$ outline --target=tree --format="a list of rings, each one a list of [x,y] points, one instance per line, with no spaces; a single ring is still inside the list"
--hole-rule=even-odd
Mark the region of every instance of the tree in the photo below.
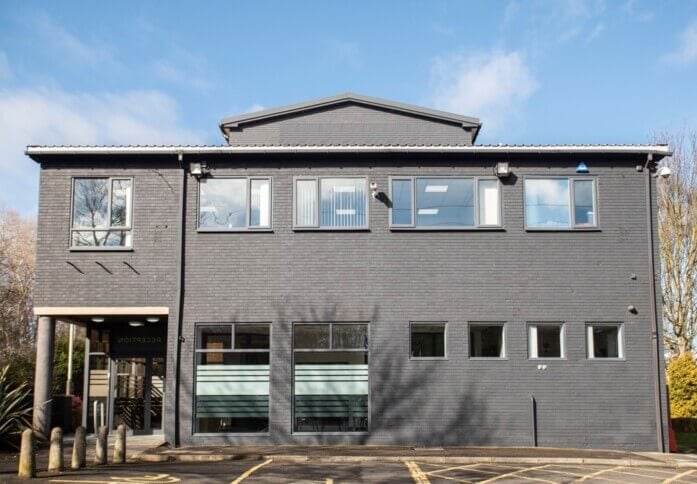
[[[668,144],[674,153],[663,161],[671,170],[673,175],[658,182],[658,210],[661,268],[661,278],[663,293],[664,335],[666,347],[673,357],[685,355],[695,350],[695,338],[697,334],[697,131],[682,130],[676,134],[665,134],[658,137],[660,142]]]
[[[672,418],[697,418],[697,365],[691,353],[687,353],[672,360],[667,367],[667,372],[670,396],[670,409]]]
[[[34,285],[35,253],[35,225],[33,221],[18,214],[16,211],[0,208],[0,367],[12,362],[13,372],[28,373],[20,375],[11,375],[31,382],[33,371],[33,350],[34,346],[32,320],[32,293]],[[31,369],[23,368],[26,361],[31,362]]]

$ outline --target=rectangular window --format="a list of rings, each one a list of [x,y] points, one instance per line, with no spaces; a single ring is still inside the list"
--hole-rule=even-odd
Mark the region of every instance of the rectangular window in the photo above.
[[[128,248],[132,246],[132,226],[131,222],[132,204],[132,192],[133,180],[128,178],[73,178],[73,187],[71,235],[71,247],[75,248],[86,247],[121,247]]]
[[[295,228],[315,228],[344,229],[367,228],[367,211],[368,203],[366,178],[357,178],[345,177],[339,178],[309,177],[295,179]]]
[[[195,433],[251,433],[268,432],[269,419],[270,333],[270,323],[235,323],[215,325],[198,325],[196,329],[196,380],[195,403]]]
[[[241,231],[257,229],[269,229],[271,225],[271,178],[244,177],[234,178],[216,177],[218,178],[202,178],[199,183],[199,230],[222,231]]]
[[[501,223],[500,206],[500,184],[497,179],[468,177],[393,177],[391,181],[391,227],[444,229],[453,228],[499,227]]]
[[[477,358],[505,358],[504,323],[498,323],[494,324],[488,323],[470,323],[469,330],[469,337],[470,357]]]
[[[587,336],[588,358],[593,359],[620,359],[624,357],[622,339],[622,324],[593,323],[587,325]]]
[[[526,228],[557,229],[588,228],[597,227],[597,220],[595,180],[587,178],[526,178],[524,183]]]
[[[293,393],[294,397],[294,432],[368,432],[369,371],[368,362],[368,323],[295,323],[293,327],[294,365]]]
[[[445,358],[446,354],[446,323],[411,323],[410,327],[411,351],[411,357],[416,359],[421,358]]]
[[[529,358],[533,359],[540,358],[565,358],[565,353],[563,324],[557,323],[533,323],[528,325]]]

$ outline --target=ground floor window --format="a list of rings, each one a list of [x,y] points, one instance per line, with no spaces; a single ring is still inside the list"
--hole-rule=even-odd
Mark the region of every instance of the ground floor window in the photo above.
[[[560,323],[532,323],[528,325],[529,357],[533,359],[540,358],[565,358],[565,351],[563,333],[563,325]]]
[[[200,433],[247,433],[268,432],[269,414],[269,402],[270,324],[231,323],[233,324],[205,324],[197,325],[196,334],[196,381],[195,404],[195,432]]]
[[[622,342],[622,325],[610,323],[592,323],[587,325],[587,334],[588,356],[591,359],[619,359],[624,357]]]
[[[505,358],[506,354],[505,350],[504,327],[504,323],[470,323],[469,332],[469,337],[470,357],[477,358]]]
[[[368,323],[296,323],[293,327],[294,361],[294,422],[293,431],[298,432],[368,432],[369,373],[368,360]]]
[[[411,323],[410,328],[410,335],[411,357],[415,359],[424,358],[445,358],[446,354],[446,345],[445,343],[446,323]]]

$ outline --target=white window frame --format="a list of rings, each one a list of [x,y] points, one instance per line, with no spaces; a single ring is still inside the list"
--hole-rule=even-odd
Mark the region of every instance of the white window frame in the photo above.
[[[431,176],[427,175],[405,176],[394,175],[389,177],[388,182],[389,200],[393,199],[392,189],[393,181],[410,181],[411,185],[411,223],[407,224],[397,224],[393,223],[393,208],[391,203],[389,209],[389,225],[390,229],[401,230],[401,229],[410,230],[427,231],[431,230],[440,231],[446,230],[461,231],[495,229],[503,229],[502,183],[496,176],[479,176],[435,175]],[[416,179],[440,179],[444,180],[461,179],[468,179],[473,181],[473,196],[474,224],[470,226],[420,226],[416,224]],[[494,180],[497,182],[498,202],[498,224],[480,224],[479,195],[479,180]]]
[[[526,175],[523,180],[523,210],[525,229],[527,231],[596,231],[600,229],[599,220],[598,182],[596,176],[546,176]],[[567,180],[569,184],[568,195],[569,227],[551,227],[529,226],[527,218],[526,191],[526,184],[528,180]],[[575,218],[574,194],[576,181],[593,181],[593,204],[594,224],[590,225],[577,225]]]
[[[302,231],[348,231],[365,230],[369,229],[369,203],[370,197],[368,191],[368,177],[360,175],[336,175],[306,176],[302,175],[293,177],[293,185],[292,190],[293,194],[292,201],[292,222],[293,230]],[[323,179],[359,179],[363,180],[365,187],[364,191],[366,212],[365,217],[365,224],[358,226],[351,226],[345,227],[321,225],[320,218],[321,196],[321,183]],[[316,186],[316,195],[317,193],[315,215],[317,223],[312,225],[301,225],[297,223],[297,181],[314,181]]]
[[[586,343],[587,359],[597,361],[618,361],[625,360],[624,337],[624,324],[620,322],[586,322]],[[618,357],[598,357],[594,356],[594,347],[593,328],[597,327],[614,327],[618,328],[617,338],[618,348]]]
[[[409,324],[409,360],[448,360],[448,323],[444,321],[411,321]],[[412,337],[413,335],[412,330],[414,326],[443,326],[444,346],[444,352],[443,356],[416,356],[412,355]]]
[[[528,348],[528,359],[533,360],[562,360],[566,359],[566,324],[563,322],[552,322],[536,321],[534,322],[528,322],[527,326]],[[560,328],[560,357],[544,357],[538,356],[537,337],[537,328],[543,326],[551,326]]]
[[[507,326],[505,322],[472,321],[467,324],[467,352],[469,360],[480,360],[484,361],[497,360],[508,360],[507,346],[506,342],[507,338]],[[471,327],[476,326],[482,327],[487,326],[498,326],[502,328],[502,350],[500,356],[494,356],[490,357],[486,356],[473,356],[471,350]]]
[[[68,245],[70,251],[128,251],[133,249],[133,216],[134,194],[135,188],[134,177],[126,176],[74,176],[71,180],[70,219],[70,225]],[[101,180],[107,180],[108,187],[107,214],[107,218],[108,226],[104,228],[82,227],[73,226],[74,220],[74,202],[76,181],[86,179]],[[131,183],[131,190],[128,209],[127,219],[130,223],[125,226],[111,226],[111,211],[113,180],[129,180]],[[79,246],[73,245],[73,232],[110,232],[112,231],[121,231],[130,233],[130,244],[122,246]]]
[[[203,227],[200,225],[201,215],[201,184],[204,179],[198,180],[197,209],[196,213],[197,217],[197,231],[200,232],[264,232],[272,231],[273,227],[273,181],[271,176],[244,176],[224,175],[222,176],[211,176],[204,178],[208,180],[235,179],[246,180],[245,209],[245,226],[232,228],[212,227]],[[261,180],[268,181],[269,185],[269,221],[268,225],[250,226],[251,218],[251,185],[254,180]]]

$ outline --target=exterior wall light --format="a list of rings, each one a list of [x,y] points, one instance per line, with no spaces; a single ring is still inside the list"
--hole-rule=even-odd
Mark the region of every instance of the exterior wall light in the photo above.
[[[140,327],[144,326],[144,323],[141,321],[129,321],[129,326],[134,327]]]
[[[149,323],[157,323],[159,320],[159,318],[157,317],[147,317],[146,320]]]
[[[510,166],[508,162],[497,162],[494,168],[494,174],[499,178],[504,178],[508,177],[511,173],[510,168]]]
[[[589,169],[587,165],[582,161],[580,162],[579,162],[576,168],[576,173],[581,173],[585,174],[589,173]]]
[[[91,321],[95,323],[100,323],[104,322],[105,318],[103,317],[93,317],[92,316]]]
[[[209,174],[209,170],[207,164],[204,162],[190,162],[190,172],[194,177],[199,178],[203,177]]]

